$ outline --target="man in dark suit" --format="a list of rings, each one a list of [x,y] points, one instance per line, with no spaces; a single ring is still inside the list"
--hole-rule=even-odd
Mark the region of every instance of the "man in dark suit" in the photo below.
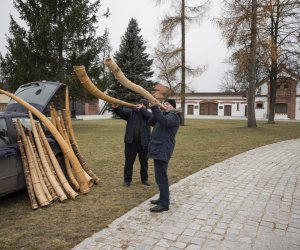
[[[137,155],[138,155],[140,164],[140,175],[142,183],[147,186],[150,186],[148,179],[148,160],[147,156],[148,150],[148,145],[150,137],[150,126],[148,123],[149,117],[151,116],[151,112],[147,110],[149,103],[146,99],[141,99],[137,105],[137,109],[132,109],[118,106],[113,104],[113,111],[121,118],[127,121],[125,134],[124,138],[125,148],[125,154],[124,177],[124,186],[129,187],[132,181],[133,169],[133,165],[135,161]]]
[[[154,127],[151,136],[149,146],[149,150],[148,157],[154,159],[155,180],[159,188],[160,194],[158,200],[151,200],[151,203],[157,205],[149,210],[152,212],[160,212],[169,210],[170,199],[169,196],[169,187],[167,171],[168,167],[168,163],[170,159],[174,149],[175,145],[175,137],[180,124],[180,116],[176,109],[176,103],[174,99],[165,99],[164,106],[165,109],[162,113],[156,102],[151,102],[152,117],[149,120],[149,124]]]

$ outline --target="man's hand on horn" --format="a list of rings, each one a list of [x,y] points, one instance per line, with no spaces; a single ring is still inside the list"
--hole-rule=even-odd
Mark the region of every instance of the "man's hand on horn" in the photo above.
[[[156,100],[151,100],[150,102],[150,106],[152,106],[159,105],[159,101],[155,99]]]

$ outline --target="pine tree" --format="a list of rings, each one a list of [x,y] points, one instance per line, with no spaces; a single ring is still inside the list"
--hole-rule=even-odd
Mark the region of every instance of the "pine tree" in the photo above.
[[[140,29],[136,20],[132,18],[129,22],[127,29],[125,33],[122,37],[120,46],[119,51],[115,52],[114,58],[117,64],[123,72],[126,77],[130,80],[136,84],[141,86],[150,92],[154,90],[154,83],[148,78],[151,78],[153,74],[151,68],[153,61],[145,51],[146,49],[145,42],[140,34]],[[126,88],[119,84],[115,78],[111,75],[111,81],[112,83],[109,88],[108,93],[109,95],[114,97],[131,103],[135,103],[140,100],[142,96]]]
[[[101,37],[96,36],[97,13],[100,6],[100,0],[96,0],[91,3],[87,0],[79,0],[75,1],[71,0],[55,0],[51,1],[39,0],[32,1],[18,0],[14,0],[15,7],[19,13],[21,19],[25,22],[26,26],[19,25],[11,15],[11,19],[9,34],[7,38],[8,44],[8,51],[4,58],[1,58],[1,66],[6,82],[8,82],[11,90],[15,90],[20,85],[28,82],[44,80],[59,81],[69,85],[70,93],[73,99],[85,99],[86,93],[75,76],[73,70],[73,65],[84,65],[89,75],[95,83],[100,84],[99,78],[103,71],[102,65],[99,56],[102,50],[107,48],[107,32]]]

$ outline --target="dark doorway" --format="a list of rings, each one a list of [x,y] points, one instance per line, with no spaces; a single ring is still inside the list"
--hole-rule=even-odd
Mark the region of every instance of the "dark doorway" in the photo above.
[[[200,106],[200,115],[218,115],[218,104],[214,103],[201,103]]]
[[[230,105],[224,105],[224,116],[231,116],[231,112],[232,106]]]

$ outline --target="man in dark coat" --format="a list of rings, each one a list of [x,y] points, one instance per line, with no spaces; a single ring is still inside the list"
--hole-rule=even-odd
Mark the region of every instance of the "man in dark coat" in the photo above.
[[[156,102],[151,103],[152,116],[149,120],[149,124],[154,127],[151,136],[149,146],[149,150],[148,157],[154,159],[155,180],[159,188],[160,194],[158,200],[151,200],[151,203],[157,205],[149,210],[152,212],[160,212],[169,210],[170,199],[169,196],[169,187],[167,171],[168,167],[168,163],[170,159],[174,149],[175,145],[175,137],[180,124],[180,116],[176,110],[176,103],[174,99],[167,99],[164,103],[165,112],[161,112]]]
[[[149,103],[146,99],[141,99],[137,105],[137,109],[132,109],[116,106],[118,105],[113,105],[113,111],[121,118],[127,121],[125,134],[124,138],[125,148],[125,154],[124,177],[124,186],[129,187],[132,181],[133,167],[137,154],[138,155],[140,164],[140,175],[142,183],[147,186],[150,186],[148,179],[148,160],[147,155],[148,151],[148,147],[150,136],[150,125],[147,123],[151,115],[151,112],[147,110]]]

